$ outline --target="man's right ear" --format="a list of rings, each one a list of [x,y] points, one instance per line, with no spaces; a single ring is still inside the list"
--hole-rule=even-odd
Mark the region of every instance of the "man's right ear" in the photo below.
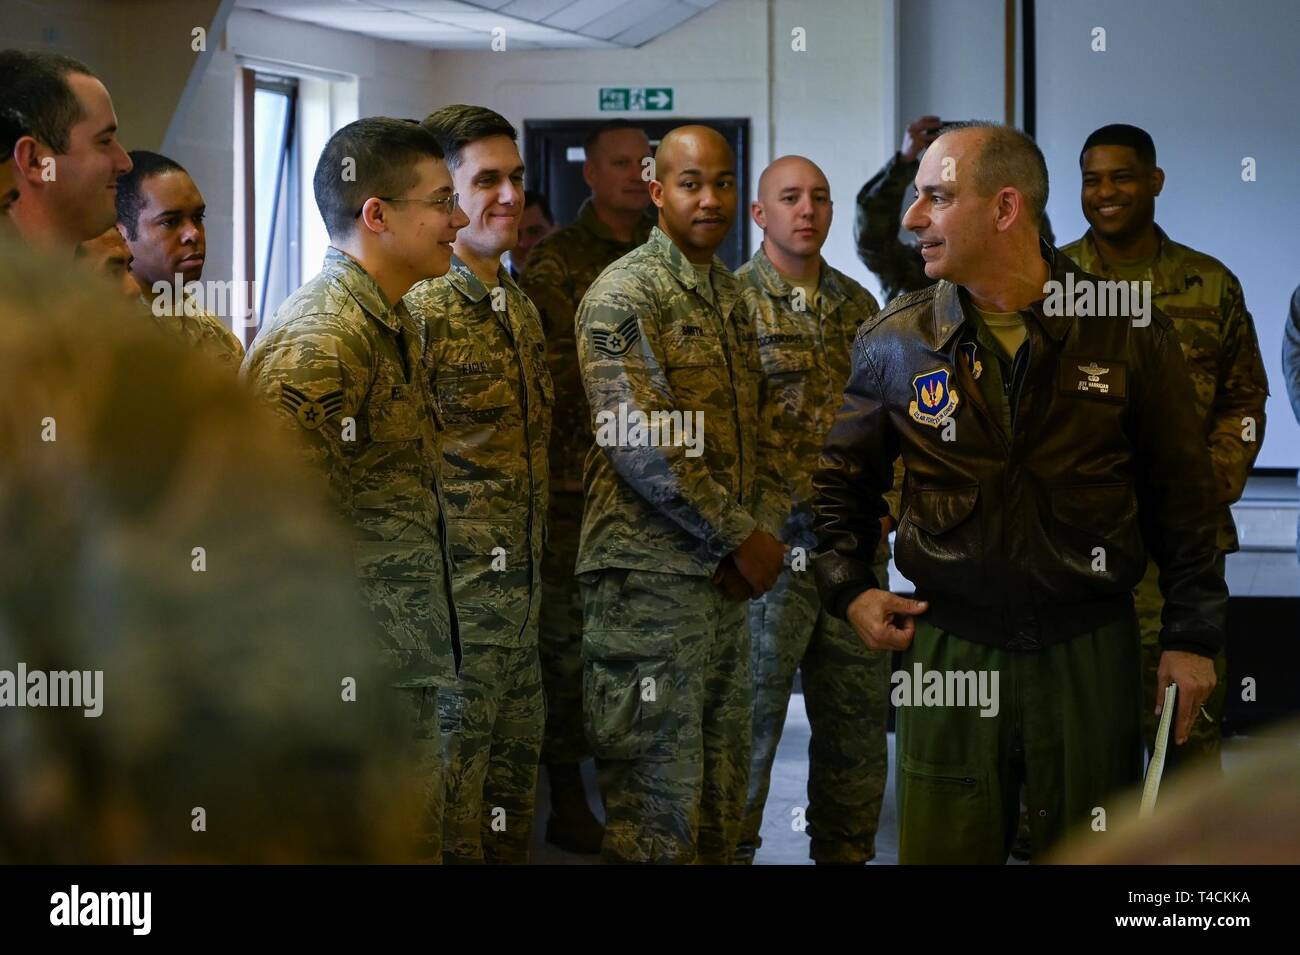
[[[19,138],[14,145],[13,156],[16,172],[20,178],[30,184],[55,181],[57,173],[54,154],[51,150],[33,136],[26,135]]]
[[[384,205],[383,201],[377,197],[370,197],[364,203],[358,218],[363,228],[375,233],[386,232],[387,228]]]

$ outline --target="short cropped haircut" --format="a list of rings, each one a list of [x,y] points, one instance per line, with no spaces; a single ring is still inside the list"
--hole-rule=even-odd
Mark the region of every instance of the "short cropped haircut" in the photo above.
[[[31,133],[27,123],[17,111],[11,108],[0,108],[0,163],[12,160],[13,149],[18,139]]]
[[[23,121],[28,133],[60,155],[68,150],[70,129],[85,117],[82,106],[66,80],[70,74],[94,75],[84,64],[70,57],[50,52],[37,52],[9,49],[0,51],[0,110],[16,113]]]
[[[517,131],[502,115],[484,107],[462,104],[445,107],[432,113],[421,124],[436,137],[444,153],[448,167],[453,170],[461,164],[463,148],[473,142],[496,135],[505,135],[517,143]]]
[[[354,121],[333,134],[321,154],[313,176],[313,189],[318,208],[331,239],[344,238],[352,233],[360,210],[371,197],[398,197],[418,181],[417,164],[427,158],[442,159],[444,155],[435,137],[414,120],[385,117],[371,117]]]
[[[590,158],[592,154],[596,150],[601,137],[608,133],[623,130],[633,130],[644,134],[644,129],[631,121],[624,119],[614,119],[600,125],[591,131],[584,139],[583,146],[585,155]]]
[[[117,179],[116,203],[117,221],[126,231],[128,238],[134,241],[138,236],[138,219],[145,202],[140,194],[143,182],[149,178],[171,172],[189,173],[179,163],[158,153],[145,150],[135,150],[128,153],[134,165],[130,172]]]
[[[524,208],[538,207],[547,222],[553,224],[554,220],[552,215],[547,196],[542,192],[534,190],[525,190],[524,199]]]
[[[1007,186],[1015,187],[1026,199],[1034,225],[1040,225],[1045,216],[1049,190],[1048,170],[1043,154],[1033,139],[1023,132],[1007,125],[990,121],[975,120],[945,124],[940,130],[940,134],[962,129],[983,129],[987,134],[977,159],[974,177],[974,184],[978,193],[985,196],[990,195]]]
[[[1132,148],[1142,162],[1151,167],[1156,166],[1156,149],[1153,139],[1147,131],[1129,124],[1110,124],[1097,129],[1088,136],[1080,152],[1079,161],[1082,168],[1085,153],[1095,146],[1120,146]]]

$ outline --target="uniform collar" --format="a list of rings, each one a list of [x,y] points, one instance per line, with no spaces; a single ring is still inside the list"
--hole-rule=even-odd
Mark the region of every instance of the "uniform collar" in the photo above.
[[[401,321],[376,282],[358,261],[343,251],[331,246],[326,250],[324,270],[343,285],[359,306],[368,314],[394,332],[400,331],[402,327]]]
[[[774,298],[788,298],[793,292],[793,285],[782,276],[773,264],[761,243],[751,261],[763,287]],[[835,310],[848,296],[835,271],[823,258],[819,257],[819,276],[817,290],[825,304],[827,312]]]
[[[933,304],[931,335],[935,348],[942,348],[966,321],[960,293],[961,287],[945,280],[940,280]],[[1069,316],[1047,316],[1043,310],[1043,298],[1029,306],[1039,323],[1050,337],[1058,341],[1063,340],[1075,320]],[[1072,261],[1040,237],[1040,253],[1049,265],[1049,280],[1063,282],[1067,272],[1076,271]]]
[[[1185,280],[1187,265],[1186,248],[1170,239],[1161,227],[1155,224],[1159,244],[1156,256],[1152,263],[1153,295],[1174,294],[1184,291],[1186,287]],[[1085,271],[1107,278],[1114,278],[1114,272],[1102,257],[1096,245],[1091,227],[1085,234],[1080,244],[1079,264]]]
[[[707,297],[699,287],[703,281],[695,267],[669,237],[656,225],[651,231],[646,245],[661,261],[676,280],[685,287],[694,291],[703,298]],[[716,254],[711,261],[709,273],[717,307],[724,316],[728,313],[737,296],[734,278]]]
[[[453,254],[449,270],[444,279],[463,296],[476,304],[490,294],[490,288],[486,287],[469,266]],[[498,283],[508,290],[518,291],[518,286],[505,268],[499,264],[497,275]]]
[[[597,214],[592,200],[589,196],[580,207],[575,223],[593,236],[603,241],[622,246],[629,245],[614,236],[608,227]],[[645,242],[654,226],[653,221],[644,216],[635,229],[632,244],[640,245]]]

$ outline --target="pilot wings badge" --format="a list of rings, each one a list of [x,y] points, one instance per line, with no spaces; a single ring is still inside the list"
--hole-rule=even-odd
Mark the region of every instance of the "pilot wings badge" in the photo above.
[[[1076,366],[1078,370],[1084,374],[1087,378],[1078,382],[1078,390],[1085,392],[1096,392],[1102,394],[1108,394],[1110,390],[1110,384],[1102,381],[1102,377],[1110,373],[1110,368],[1099,366],[1095,361],[1085,365]]]
[[[951,384],[950,369],[942,368],[915,376],[912,381],[915,396],[915,400],[910,403],[909,413],[912,418],[920,423],[939,428],[955,411],[959,402],[958,394]]]
[[[618,358],[628,353],[641,337],[637,317],[633,315],[624,320],[613,330],[594,328],[591,333],[592,344],[596,351],[609,357]]]

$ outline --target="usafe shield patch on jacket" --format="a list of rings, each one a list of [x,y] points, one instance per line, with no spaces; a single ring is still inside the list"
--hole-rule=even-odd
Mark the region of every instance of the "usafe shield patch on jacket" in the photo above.
[[[909,407],[909,413],[912,418],[920,423],[938,428],[954,413],[958,405],[959,397],[951,382],[950,369],[941,368],[917,375],[912,380],[915,397]]]
[[[1110,360],[1085,359],[1081,356],[1066,356],[1061,359],[1059,386],[1063,393],[1099,397],[1122,401],[1127,398],[1127,379],[1125,362]]]
[[[617,358],[627,354],[641,337],[637,316],[629,316],[612,331],[598,328],[592,330],[592,343],[595,350],[607,356]]]
[[[332,391],[316,399],[311,398],[305,393],[286,383],[280,382],[281,391],[280,400],[283,407],[295,416],[300,425],[309,430],[316,430],[329,417],[343,409],[344,395],[342,390]]]

